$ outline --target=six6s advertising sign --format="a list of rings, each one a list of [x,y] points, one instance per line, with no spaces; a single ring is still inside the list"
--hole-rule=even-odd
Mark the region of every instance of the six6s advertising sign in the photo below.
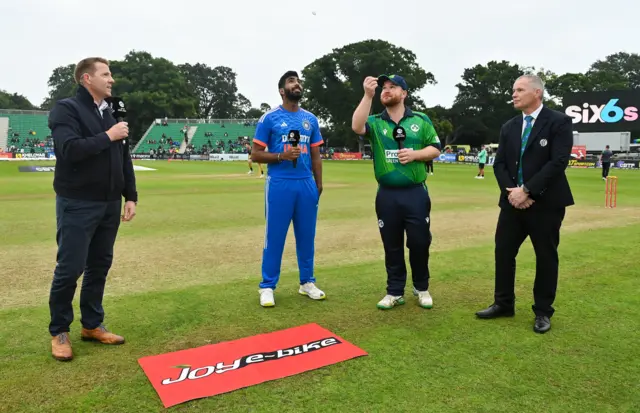
[[[567,94],[563,98],[564,113],[572,118],[574,131],[583,132],[623,132],[640,130],[640,90],[629,91],[619,91],[576,93]]]

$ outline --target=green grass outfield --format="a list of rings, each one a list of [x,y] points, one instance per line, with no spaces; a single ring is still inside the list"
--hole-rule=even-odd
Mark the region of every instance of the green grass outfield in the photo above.
[[[544,335],[533,334],[532,291],[535,260],[529,240],[521,248],[518,264],[516,316],[512,319],[476,320],[473,313],[491,303],[493,287],[493,239],[497,216],[497,186],[490,167],[485,180],[475,180],[475,166],[437,164],[428,182],[433,203],[431,281],[434,309],[421,310],[407,287],[407,305],[384,312],[375,307],[386,291],[383,255],[374,209],[375,183],[370,162],[324,162],[324,193],[321,199],[317,234],[316,263],[318,286],[326,292],[329,299],[318,303],[297,294],[297,274],[292,231],[288,238],[275,308],[262,309],[257,300],[264,227],[263,184],[257,176],[246,176],[246,163],[137,162],[159,170],[137,173],[140,199],[136,220],[121,226],[114,264],[107,283],[105,302],[107,327],[127,338],[125,346],[111,347],[81,342],[78,303],[71,335],[76,359],[69,363],[56,362],[50,354],[48,291],[55,262],[55,212],[51,173],[18,173],[20,162],[0,163],[0,412],[144,412],[165,410],[137,362],[139,358],[316,322],[368,352],[369,356],[171,408],[176,411],[273,412],[636,412],[640,411],[640,321],[640,171],[613,171],[619,178],[617,209],[604,209],[604,185],[599,170],[568,170],[577,205],[568,209],[561,235],[559,285],[552,330]]]

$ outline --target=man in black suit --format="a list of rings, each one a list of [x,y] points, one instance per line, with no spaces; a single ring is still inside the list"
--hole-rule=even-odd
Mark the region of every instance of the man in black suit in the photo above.
[[[571,118],[562,113],[544,107],[542,103],[544,87],[540,78],[533,75],[525,75],[516,80],[513,91],[514,107],[523,113],[505,123],[501,129],[498,148],[493,167],[501,192],[499,203],[500,212],[495,237],[495,286],[494,303],[486,309],[475,313],[480,318],[492,318],[514,316],[515,296],[514,290],[516,259],[519,249],[526,237],[530,236],[536,255],[536,273],[533,291],[534,299],[533,311],[535,315],[534,331],[542,334],[551,328],[550,319],[554,312],[552,305],[555,299],[558,275],[558,256],[559,234],[566,207],[575,204],[565,173],[571,154],[573,139]]]

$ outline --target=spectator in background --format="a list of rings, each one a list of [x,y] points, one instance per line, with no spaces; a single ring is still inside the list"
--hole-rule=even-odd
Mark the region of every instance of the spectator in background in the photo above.
[[[487,158],[487,154],[486,147],[483,145],[480,152],[478,154],[478,168],[479,166],[478,173],[475,179],[484,179],[484,171]]]
[[[434,161],[432,160],[426,161],[426,165],[427,173],[430,173],[430,175],[434,175],[433,170],[434,172],[433,164],[434,166]]]
[[[605,149],[602,153],[600,159],[602,166],[602,179],[605,180],[609,174],[611,159],[611,158],[613,154],[611,150],[609,145],[606,145]]]
[[[248,174],[250,175],[253,174],[253,168],[251,156],[252,151],[252,147],[248,141],[245,145],[247,153],[248,153],[248,162],[249,170]],[[256,162],[259,168],[260,172],[260,178],[264,178],[264,172],[261,164],[257,162]]]

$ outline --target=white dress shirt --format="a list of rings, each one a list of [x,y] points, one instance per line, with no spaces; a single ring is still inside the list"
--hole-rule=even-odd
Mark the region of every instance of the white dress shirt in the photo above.
[[[103,113],[105,109],[106,110],[109,105],[108,104],[105,100],[103,100],[99,103],[100,104],[96,103],[96,106],[101,117],[103,117]]]
[[[530,114],[533,118],[532,122],[532,126],[534,125],[536,120],[540,113],[544,105],[542,103],[534,112]],[[526,122],[525,117],[529,115],[522,113],[523,119],[523,121],[521,135],[522,136],[526,127]]]

